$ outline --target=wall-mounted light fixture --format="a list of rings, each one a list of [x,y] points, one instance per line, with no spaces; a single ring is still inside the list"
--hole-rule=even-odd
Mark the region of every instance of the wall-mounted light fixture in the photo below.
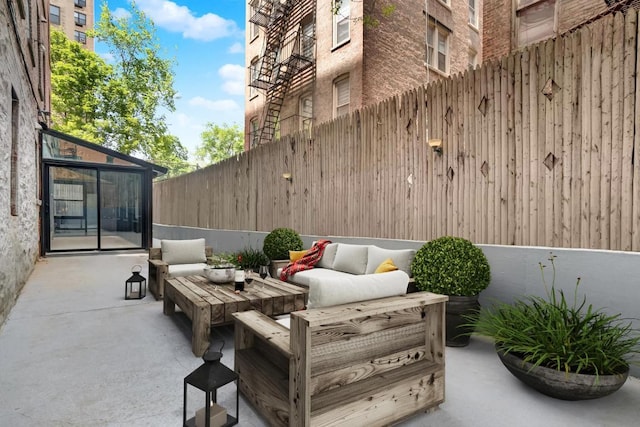
[[[432,150],[440,155],[442,154],[442,140],[440,139],[429,139],[428,143]]]
[[[282,173],[282,178],[283,178],[291,183],[292,181],[292,177],[291,173],[286,172],[288,173]]]

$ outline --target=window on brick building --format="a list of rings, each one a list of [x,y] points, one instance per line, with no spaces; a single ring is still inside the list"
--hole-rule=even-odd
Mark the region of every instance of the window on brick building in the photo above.
[[[478,4],[478,0],[469,0],[469,24],[477,28],[478,26],[478,12],[477,8]]]
[[[313,98],[312,93],[304,93],[300,98],[299,112],[300,118],[300,129],[303,130],[308,131],[311,127],[313,115]]]
[[[259,133],[258,132],[258,119],[253,117],[250,121],[250,147],[253,148],[257,146],[258,144]]]
[[[341,0],[339,8],[333,16],[333,46],[336,47],[345,43],[350,39],[350,0]],[[337,6],[335,0],[333,6]]]
[[[426,61],[428,65],[444,73],[448,73],[449,47],[448,39],[449,35],[449,31],[445,28],[431,21],[428,26],[427,33]]]
[[[314,27],[313,16],[310,15],[302,21],[301,44],[302,55],[306,58],[313,58],[314,56],[315,45],[314,32]]]
[[[250,40],[252,40],[258,36],[259,32],[259,26],[255,23],[250,23]],[[255,16],[256,13],[259,7],[259,0],[254,0],[250,2],[250,18],[254,16]]]
[[[556,32],[556,12],[555,8],[556,0],[519,0],[518,4],[518,8],[516,12],[517,38],[518,47],[523,47],[549,38],[555,36]]]
[[[74,12],[74,19],[75,25],[80,26],[85,26],[86,24],[86,14],[78,12]]]
[[[19,121],[19,100],[15,91],[12,87],[11,93],[12,99],[11,122],[11,138],[10,183],[10,213],[13,217],[18,215],[18,168],[19,164],[18,153]]]
[[[74,0],[74,5],[77,7],[83,8],[86,7],[86,0]]]
[[[74,38],[77,42],[82,44],[86,44],[86,33],[81,31],[74,31]]]
[[[334,118],[345,114],[349,112],[350,108],[350,93],[349,74],[338,77],[334,82]]]
[[[49,18],[51,24],[60,25],[60,7],[54,5],[50,5],[50,9]]]
[[[477,65],[477,53],[475,50],[471,49],[468,52],[468,67],[473,70]]]
[[[255,82],[258,79],[259,75],[259,62],[258,57],[254,57],[251,62],[250,71],[250,75],[251,83]],[[258,94],[257,89],[256,87],[250,85],[249,89],[249,93],[250,99]]]

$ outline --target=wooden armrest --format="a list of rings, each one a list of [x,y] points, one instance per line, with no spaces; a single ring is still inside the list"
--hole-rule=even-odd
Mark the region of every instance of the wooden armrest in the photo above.
[[[231,314],[235,317],[236,327],[240,324],[244,329],[251,333],[256,337],[261,339],[272,346],[281,353],[287,357],[291,356],[289,329],[278,323],[273,319],[260,312],[255,310],[240,312]]]
[[[160,267],[168,267],[168,264],[162,260],[160,259],[149,259],[148,262],[157,268]]]

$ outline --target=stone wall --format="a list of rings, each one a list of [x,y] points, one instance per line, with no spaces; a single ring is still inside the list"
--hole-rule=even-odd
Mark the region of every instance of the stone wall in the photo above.
[[[14,20],[6,2],[0,2],[0,89],[0,325],[2,325],[32,270],[39,254],[39,200],[40,194],[38,148],[38,101],[45,110],[47,95],[41,96],[37,88],[40,71],[34,65],[29,54],[23,55],[28,37],[28,20],[17,15]],[[12,215],[11,207],[12,97],[12,89],[18,100],[18,138],[16,215]],[[20,37],[18,41],[15,28]]]

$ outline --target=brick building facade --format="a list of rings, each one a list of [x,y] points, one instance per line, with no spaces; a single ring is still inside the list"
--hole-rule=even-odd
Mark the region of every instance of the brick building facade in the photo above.
[[[39,219],[41,196],[40,190],[39,129],[47,125],[50,96],[48,2],[18,0],[0,1],[0,123],[0,325],[4,322],[20,291],[33,268],[39,253]]]
[[[74,40],[79,43],[85,48],[92,51],[94,50],[94,38],[87,36],[87,31],[94,29],[95,11],[94,0],[51,0],[49,5],[50,13],[50,24],[65,33],[69,40]]]
[[[285,29],[281,25],[284,20],[273,22],[273,13],[277,13],[270,2],[254,0],[248,2],[246,58],[247,69],[245,103],[245,149],[289,133],[306,129],[313,124],[328,121],[342,114],[353,111],[433,80],[455,74],[481,62],[482,1],[431,0],[427,1],[399,0],[392,2],[397,7],[390,17],[382,17],[380,10],[369,10],[371,3],[344,0],[341,11],[337,14],[332,13],[331,2],[310,0],[295,2],[289,0],[286,4],[292,3]],[[299,43],[310,57],[308,65],[291,77],[283,94],[273,90],[272,82],[279,82],[274,72],[282,70],[282,62],[265,66],[265,58],[269,58],[269,49],[275,39],[273,31],[283,31],[282,39],[298,30],[303,38]],[[363,18],[379,20],[379,25],[371,27],[363,24]],[[270,53],[280,61],[287,61],[281,57],[284,47]],[[270,132],[269,126],[273,127],[273,138],[263,138],[265,131]],[[314,42],[309,46],[303,39],[309,33]],[[262,12],[263,24],[256,25]],[[272,20],[269,26],[267,17]]]
[[[489,0],[484,0],[483,17],[483,60],[495,59],[508,54],[530,44],[568,32],[607,13],[632,7],[637,8],[640,4],[640,0]]]

